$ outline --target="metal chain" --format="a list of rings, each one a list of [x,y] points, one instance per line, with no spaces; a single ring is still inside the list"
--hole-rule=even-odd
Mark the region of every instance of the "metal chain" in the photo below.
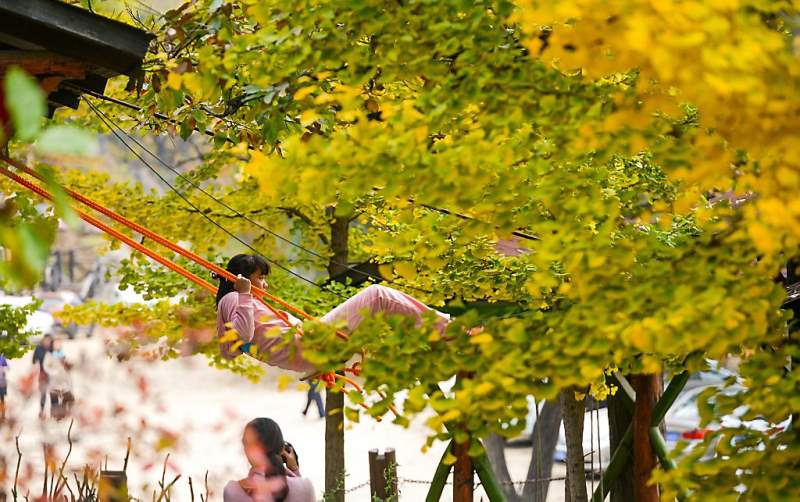
[[[370,485],[370,484],[369,480],[365,482],[345,490],[344,491],[343,493],[346,494],[359,490]]]
[[[555,477],[536,479],[529,479],[525,480],[500,482],[501,485],[511,485],[518,486],[537,483],[555,481],[565,481],[567,477],[563,476]],[[404,478],[398,478],[398,485],[408,484],[431,485],[433,481],[427,480]],[[369,486],[371,482],[367,481],[343,491],[343,493],[348,494]],[[474,488],[474,491],[481,487],[481,483],[479,481]],[[446,481],[444,485],[453,485],[452,481]]]
[[[427,480],[418,480],[414,479],[400,478],[399,481],[404,484],[406,483],[410,484],[414,484],[431,485],[433,481]],[[444,483],[447,485],[452,485],[452,481],[448,481]]]

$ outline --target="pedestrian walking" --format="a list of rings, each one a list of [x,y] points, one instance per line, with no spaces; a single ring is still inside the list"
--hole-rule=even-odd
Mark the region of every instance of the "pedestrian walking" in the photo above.
[[[33,357],[33,363],[38,373],[38,382],[40,394],[40,408],[39,419],[44,418],[44,412],[47,399],[49,396],[48,390],[49,378],[44,366],[45,355],[52,351],[52,345],[53,339],[50,334],[45,334],[41,341],[34,350]]]
[[[310,386],[307,393],[307,401],[304,409],[302,413],[305,417],[312,402],[316,403],[320,419],[325,416],[325,409],[322,401],[322,397],[320,391],[321,382],[317,380],[310,382]]]
[[[0,354],[0,420],[5,419],[5,406],[6,408],[5,398],[7,394],[7,376],[9,369],[9,365],[7,360],[3,354]]]
[[[43,364],[49,378],[49,391],[51,402],[51,417],[57,420],[62,420],[70,414],[74,398],[72,391],[71,377],[69,371],[70,367],[66,360],[64,352],[60,340],[55,340],[53,344],[53,350],[45,355]]]

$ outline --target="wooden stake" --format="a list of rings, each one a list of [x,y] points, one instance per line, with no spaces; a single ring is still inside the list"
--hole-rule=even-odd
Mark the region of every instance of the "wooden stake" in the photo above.
[[[373,499],[378,498],[385,501],[396,501],[398,496],[396,466],[396,457],[394,449],[387,448],[383,454],[379,453],[378,449],[373,449],[369,450],[369,463],[370,485],[371,495]]]
[[[384,456],[380,455],[378,449],[372,449],[368,451],[369,465],[370,489],[372,499],[373,498],[378,497],[382,499],[386,498],[386,480],[383,472]]]

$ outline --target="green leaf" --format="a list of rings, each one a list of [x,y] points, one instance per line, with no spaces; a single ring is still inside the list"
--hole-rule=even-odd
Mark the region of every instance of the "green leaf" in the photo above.
[[[42,153],[76,155],[90,155],[97,152],[97,144],[94,136],[89,132],[74,126],[68,125],[55,125],[44,130],[34,145],[37,151]]]
[[[16,136],[23,141],[33,139],[41,128],[41,119],[47,112],[44,93],[36,80],[17,67],[13,67],[7,72],[5,80],[5,92],[6,106],[10,113]]]
[[[70,205],[70,201],[62,186],[57,182],[53,169],[46,167],[40,169],[40,173],[43,177],[47,184],[47,187],[53,197],[53,202],[57,215],[68,225],[72,228],[76,228],[79,223],[79,218]]]
[[[358,410],[357,409],[349,408],[345,408],[344,411],[345,416],[348,420],[352,422],[357,423],[360,421],[360,414]]]
[[[344,200],[339,200],[336,205],[334,213],[336,217],[349,217],[354,213],[355,209],[354,205],[350,201]]]
[[[360,392],[356,390],[352,390],[348,392],[348,396],[352,403],[356,404],[360,404],[364,403],[364,395]]]

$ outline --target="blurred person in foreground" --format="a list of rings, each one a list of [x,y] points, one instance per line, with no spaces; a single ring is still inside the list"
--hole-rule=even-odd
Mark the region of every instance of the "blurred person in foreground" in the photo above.
[[[315,502],[316,498],[311,481],[300,476],[298,457],[292,445],[284,441],[282,431],[275,421],[264,417],[254,419],[246,425],[242,439],[244,451],[250,466],[249,476],[237,481],[231,481],[224,487],[223,502]]]

